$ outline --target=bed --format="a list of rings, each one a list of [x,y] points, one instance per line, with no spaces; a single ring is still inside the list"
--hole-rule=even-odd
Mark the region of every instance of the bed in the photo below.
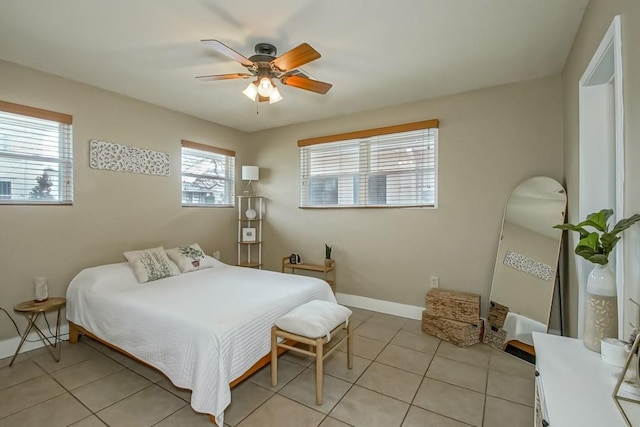
[[[161,371],[178,387],[192,390],[191,406],[196,411],[209,414],[218,425],[222,425],[224,411],[231,401],[230,384],[257,368],[257,364],[270,352],[270,329],[276,319],[297,306],[316,299],[336,302],[329,284],[317,278],[230,266],[207,256],[213,267],[139,284],[128,262],[105,265],[84,269],[72,280],[67,291],[67,317],[70,327],[70,342],[77,341],[78,333],[85,333]]]

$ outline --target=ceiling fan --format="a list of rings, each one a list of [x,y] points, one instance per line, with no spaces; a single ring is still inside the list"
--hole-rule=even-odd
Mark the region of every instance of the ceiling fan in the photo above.
[[[255,45],[255,55],[248,58],[217,40],[201,40],[208,46],[238,62],[246,68],[249,73],[238,73],[198,76],[196,78],[203,81],[211,81],[235,79],[243,79],[256,78],[243,92],[248,97],[254,101],[274,103],[280,101],[282,97],[272,79],[279,80],[282,84],[322,94],[326,94],[332,85],[328,83],[311,79],[297,68],[322,56],[308,44],[304,43],[277,57],[277,50],[275,46],[269,43],[259,43]]]

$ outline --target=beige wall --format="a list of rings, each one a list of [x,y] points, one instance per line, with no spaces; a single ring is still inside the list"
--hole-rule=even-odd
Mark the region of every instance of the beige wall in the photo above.
[[[423,307],[430,276],[440,276],[440,287],[482,294],[483,310],[487,307],[505,201],[510,192],[525,179],[540,174],[560,180],[562,171],[561,90],[560,75],[522,83],[506,85],[442,98],[259,132],[251,135],[252,157],[262,170],[257,190],[268,199],[264,239],[265,262],[268,269],[279,269],[281,257],[297,251],[308,262],[322,262],[325,242],[332,244],[337,265],[337,288],[339,292]],[[298,209],[298,139],[423,120],[440,118],[439,149],[439,209],[336,209],[322,210]]]
[[[32,278],[37,275],[48,276],[52,294],[63,294],[70,279],[83,267],[120,260],[123,250],[162,244],[167,246],[198,240],[207,251],[222,249],[224,262],[235,262],[234,210],[230,209],[180,208],[179,141],[183,138],[238,150],[237,166],[253,162],[261,166],[260,192],[270,198],[265,233],[265,258],[268,269],[279,269],[280,257],[296,251],[310,261],[321,261],[324,241],[333,244],[338,266],[338,291],[421,306],[431,274],[440,276],[442,287],[482,293],[485,306],[488,298],[503,205],[509,191],[526,178],[539,174],[563,179],[568,191],[568,221],[578,222],[578,81],[615,14],[622,15],[626,164],[625,217],[640,211],[640,47],[640,3],[636,0],[591,0],[561,76],[476,91],[444,98],[265,131],[250,135],[53,76],[0,61],[0,99],[74,115],[75,205],[70,207],[0,206],[0,271],[4,272],[0,292],[0,306],[7,309],[32,295]],[[298,139],[432,118],[441,119],[439,205],[437,210],[301,210],[297,208]],[[168,178],[90,170],[88,166],[88,141],[94,138],[168,152],[172,158],[172,175]],[[640,226],[625,233],[627,296],[640,297]],[[577,285],[574,257],[569,253],[564,286],[567,295],[565,307],[569,335],[577,334]],[[8,322],[0,321],[0,340],[16,335]],[[627,320],[639,324],[637,308],[628,303]]]
[[[267,269],[279,270],[281,257],[296,251],[310,262],[322,262],[325,242],[334,245],[339,292],[419,306],[423,306],[431,275],[439,276],[441,287],[480,293],[486,311],[505,200],[513,188],[527,178],[542,174],[560,180],[562,171],[561,126],[562,93],[560,76],[491,88],[438,99],[247,134],[104,91],[5,62],[0,62],[0,99],[74,115],[75,205],[67,207],[0,206],[1,235],[0,266],[5,275],[0,292],[0,306],[7,308],[32,297],[32,277],[42,275],[49,278],[52,295],[63,295],[70,279],[84,267],[122,260],[122,251],[158,245],[170,246],[198,241],[206,251],[222,250],[223,261],[235,263],[235,210],[229,209],[185,208],[180,207],[179,142],[182,138],[238,150],[237,167],[253,162],[262,168],[257,191],[268,198],[265,226],[264,258]],[[415,121],[440,118],[438,209],[378,209],[298,210],[298,139]],[[168,152],[172,159],[170,178],[91,170],[88,166],[88,141],[93,138]],[[0,322],[0,340],[16,336],[8,322]]]
[[[579,154],[578,82],[616,14],[621,16],[623,68],[625,139],[625,182],[624,201],[625,207],[624,218],[640,211],[640,140],[640,43],[640,3],[636,0],[591,0],[565,66],[562,77],[563,83],[564,174],[568,195],[568,221],[572,223],[579,222]],[[640,227],[635,226],[624,234],[625,262],[625,298],[630,297],[638,298],[640,294]],[[572,336],[577,335],[578,284],[575,261],[571,246],[566,257],[568,263],[565,284],[565,290],[568,295],[566,309],[569,332]],[[625,325],[632,321],[637,326],[639,322],[637,307],[627,301],[626,306]]]
[[[83,268],[99,264],[124,261],[122,251],[161,245],[166,247],[197,242],[209,253],[217,249],[221,250],[223,262],[235,262],[235,229],[228,224],[235,224],[235,210],[228,208],[181,208],[180,139],[185,139],[236,150],[238,170],[244,161],[244,133],[37,71],[0,61],[0,100],[42,108],[73,115],[75,201],[73,206],[0,206],[0,306],[11,312],[15,303],[33,298],[33,276],[46,276],[49,280],[50,294],[64,296],[69,280]],[[169,153],[171,158],[171,175],[166,177],[93,170],[88,165],[90,139],[98,139]],[[0,340],[16,336],[13,326],[0,314]]]

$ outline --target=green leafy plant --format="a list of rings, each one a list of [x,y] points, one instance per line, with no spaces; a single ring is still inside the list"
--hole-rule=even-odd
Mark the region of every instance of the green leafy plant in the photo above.
[[[325,242],[325,259],[331,259],[332,247],[333,246],[327,245]]]
[[[613,214],[613,210],[609,209],[603,209],[600,212],[589,214],[585,220],[575,225],[567,223],[555,225],[554,228],[578,232],[580,235],[580,240],[576,246],[575,250],[575,254],[580,256],[595,264],[599,264],[604,265],[608,264],[608,257],[621,237],[619,234],[640,220],[640,214],[635,214],[629,218],[620,220],[610,232],[607,222]],[[589,231],[585,227],[593,228],[596,231]]]

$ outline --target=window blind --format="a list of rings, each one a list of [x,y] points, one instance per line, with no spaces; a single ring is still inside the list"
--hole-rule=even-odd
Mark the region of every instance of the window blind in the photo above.
[[[71,204],[73,200],[72,120],[71,116],[0,101],[0,204]]]
[[[235,206],[235,152],[233,151],[182,140],[182,206],[213,206],[224,207]]]
[[[363,132],[366,136],[343,140],[327,137],[332,142],[324,142],[325,138],[319,138],[322,142],[299,141],[300,149],[300,207],[407,207],[411,206],[434,207],[437,201],[437,126],[404,131],[401,124],[399,132],[386,133],[389,128],[382,128],[377,136],[373,130]],[[357,136],[358,133],[353,133],[346,136]]]

